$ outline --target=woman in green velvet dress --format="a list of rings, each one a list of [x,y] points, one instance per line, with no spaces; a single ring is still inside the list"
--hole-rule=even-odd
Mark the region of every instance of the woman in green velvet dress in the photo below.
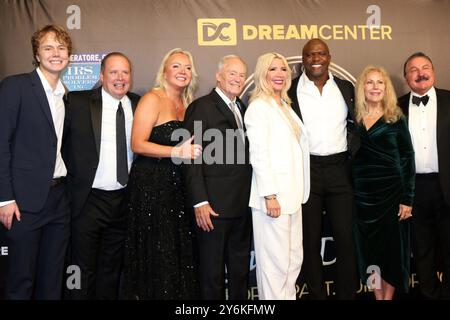
[[[413,147],[405,118],[397,104],[395,92],[391,81],[385,69],[373,66],[367,66],[358,79],[356,87],[356,118],[361,139],[361,147],[353,162],[353,176],[355,187],[356,212],[354,231],[358,255],[358,263],[361,280],[373,287],[376,300],[392,300],[395,290],[406,292],[409,286],[410,252],[409,220],[411,216],[414,188],[415,167]]]

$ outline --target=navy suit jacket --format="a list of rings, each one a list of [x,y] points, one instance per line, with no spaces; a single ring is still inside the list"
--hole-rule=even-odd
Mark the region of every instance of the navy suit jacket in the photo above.
[[[0,201],[15,200],[20,210],[31,212],[38,212],[43,208],[49,192],[56,161],[57,139],[50,109],[44,89],[36,70],[30,73],[11,76],[4,79],[0,84]]]
[[[436,131],[438,155],[439,177],[440,182],[445,201],[450,205],[450,91],[441,89],[435,88],[437,100],[437,125]],[[409,109],[410,93],[408,93],[398,99],[399,105],[402,109],[403,113],[408,117],[409,113]]]

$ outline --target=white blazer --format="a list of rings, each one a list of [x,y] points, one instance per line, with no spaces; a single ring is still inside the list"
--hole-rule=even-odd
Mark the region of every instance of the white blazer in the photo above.
[[[308,200],[310,189],[310,177],[308,140],[305,127],[299,118],[292,109],[288,107],[293,118],[299,125],[301,129],[300,144],[295,137],[286,117],[274,99],[267,100],[259,98],[250,103],[244,118],[249,141],[250,159],[253,169],[251,192],[249,206],[267,212],[264,196],[276,194],[281,208],[281,214],[292,214],[300,210],[302,204]]]

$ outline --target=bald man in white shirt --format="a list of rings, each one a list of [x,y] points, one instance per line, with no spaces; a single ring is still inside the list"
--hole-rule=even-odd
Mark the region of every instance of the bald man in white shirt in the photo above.
[[[304,72],[298,78],[293,79],[291,87],[288,93],[293,102],[292,107],[302,120],[306,128],[309,141],[311,179],[311,190],[309,199],[303,206],[303,235],[304,257],[303,268],[305,272],[305,277],[311,299],[326,299],[326,293],[323,278],[323,268],[321,255],[323,211],[330,217],[333,237],[336,249],[336,295],[338,299],[353,299],[356,293],[357,283],[356,254],[352,231],[352,222],[354,211],[353,189],[350,177],[350,159],[359,147],[359,138],[353,134],[354,128],[354,90],[351,83],[333,76],[328,69],[331,59],[327,44],[320,39],[312,39],[305,44],[302,52]]]

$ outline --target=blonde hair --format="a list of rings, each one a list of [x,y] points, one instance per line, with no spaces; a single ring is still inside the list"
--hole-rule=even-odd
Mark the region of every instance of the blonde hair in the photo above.
[[[364,86],[368,76],[372,72],[379,72],[385,84],[385,90],[383,98],[381,102],[384,113],[384,118],[385,122],[393,123],[399,120],[403,115],[403,114],[400,108],[397,104],[397,99],[394,87],[387,71],[383,67],[371,65],[367,65],[364,69],[357,80],[355,89],[356,93],[355,113],[356,121],[362,124],[364,116],[366,116],[368,112],[368,108],[364,92]]]
[[[191,53],[187,51],[180,48],[176,48],[169,51],[164,57],[162,61],[158,70],[155,82],[154,88],[167,89],[167,83],[164,75],[167,62],[172,55],[180,53],[186,55],[190,62],[191,66],[192,78],[188,86],[183,90],[182,97],[182,101],[185,108],[193,101],[194,97],[194,93],[197,88],[198,80],[198,75],[196,71],[193,59]]]
[[[255,87],[251,94],[249,101],[250,102],[257,98],[270,99],[274,95],[274,91],[270,85],[267,81],[266,77],[273,60],[276,59],[281,59],[283,63],[287,69],[287,76],[285,85],[281,92],[281,98],[289,105],[291,104],[291,100],[288,95],[287,92],[291,85],[291,70],[285,57],[279,53],[271,52],[272,53],[267,53],[260,56],[257,61],[254,73],[254,81]]]

